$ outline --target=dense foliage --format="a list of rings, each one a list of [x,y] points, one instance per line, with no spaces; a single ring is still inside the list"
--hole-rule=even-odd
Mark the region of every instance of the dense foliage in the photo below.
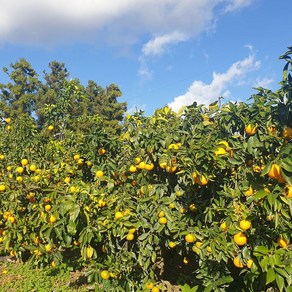
[[[124,107],[115,101],[120,92],[116,86],[111,86],[105,91],[91,81],[85,90],[80,83],[66,80],[67,74],[62,65],[52,63],[52,74],[45,76],[48,84],[40,86],[33,70],[25,71],[26,87],[18,87],[14,72],[10,73],[11,83],[2,87],[1,105],[4,119],[1,125],[0,150],[0,249],[3,254],[9,253],[37,265],[73,264],[85,267],[89,281],[96,282],[101,291],[147,291],[171,290],[170,285],[180,285],[183,291],[260,291],[269,289],[288,290],[292,281],[291,219],[292,215],[292,82],[290,74],[292,47],[282,58],[286,63],[280,89],[275,92],[261,88],[246,102],[214,104],[209,107],[194,104],[177,114],[167,107],[157,110],[149,118],[141,112],[126,116],[118,131],[110,131],[109,123],[114,119],[120,121]],[[118,109],[108,109],[109,102],[114,102]],[[30,116],[35,112],[39,119]]]

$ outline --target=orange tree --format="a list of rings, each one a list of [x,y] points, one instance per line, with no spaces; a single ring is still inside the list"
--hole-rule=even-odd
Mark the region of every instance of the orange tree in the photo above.
[[[1,125],[0,152],[0,195],[1,199],[0,240],[1,252],[10,254],[39,265],[50,264],[54,266],[73,263],[77,267],[84,266],[89,280],[97,283],[101,289],[107,291],[119,287],[121,291],[167,290],[170,284],[180,284],[186,292],[188,286],[193,286],[195,290],[249,290],[254,291],[277,287],[281,292],[291,285],[291,244],[292,182],[291,75],[290,50],[280,58],[286,60],[281,88],[276,93],[260,87],[249,103],[212,104],[208,107],[194,104],[177,114],[167,107],[155,111],[154,115],[146,118],[141,111],[127,116],[122,126],[122,134],[110,134],[102,128],[102,118],[82,116],[78,120],[90,119],[91,127],[82,131],[67,126],[62,113],[55,112],[53,122],[49,119],[40,130],[33,119],[25,116],[16,120],[5,117]],[[71,86],[68,94],[77,94]]]

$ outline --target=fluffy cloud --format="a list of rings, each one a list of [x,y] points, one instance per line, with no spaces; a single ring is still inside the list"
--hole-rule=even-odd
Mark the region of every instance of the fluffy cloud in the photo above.
[[[85,42],[102,43],[106,41],[110,43],[132,45],[144,35],[154,37],[144,48],[146,54],[159,52],[167,45],[196,36],[211,25],[216,16],[216,11],[224,9],[231,10],[246,6],[251,1],[245,0],[141,0],[122,0],[108,1],[86,0],[52,0],[48,1],[42,0],[16,0],[12,1],[0,0],[0,43],[16,43],[43,46],[53,46],[70,42]]]
[[[248,72],[256,70],[260,68],[260,62],[256,60],[254,55],[250,55],[250,56],[231,65],[229,69],[224,73],[213,73],[213,79],[209,85],[203,82],[198,80],[194,81],[185,94],[174,98],[174,101],[169,104],[169,105],[174,111],[178,111],[182,106],[186,106],[190,105],[194,102],[197,102],[199,104],[208,104],[217,100],[219,96],[229,95],[229,91],[227,89],[231,82],[239,78],[243,78]]]
[[[144,45],[142,51],[145,56],[154,55],[158,55],[162,53],[164,53],[163,52],[167,46],[176,44],[177,43],[184,41],[185,41],[189,38],[184,34],[179,32],[173,32],[171,33],[156,37],[152,39]]]

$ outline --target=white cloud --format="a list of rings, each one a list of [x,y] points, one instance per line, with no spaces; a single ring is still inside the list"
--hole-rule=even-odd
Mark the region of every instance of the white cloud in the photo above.
[[[189,38],[184,34],[179,32],[172,32],[172,33],[161,35],[163,36],[158,36],[153,39],[149,41],[143,46],[142,51],[145,56],[162,54],[166,48],[167,47],[171,45],[173,45],[183,41],[185,41]]]
[[[273,83],[274,81],[274,80],[270,78],[265,77],[261,79],[257,78],[259,79],[256,79],[256,82],[253,87],[257,88],[258,87],[269,88],[269,85]]]
[[[231,84],[231,82],[239,78],[242,78],[249,72],[259,69],[260,65],[260,62],[256,60],[254,55],[249,55],[248,57],[233,64],[230,67],[225,73],[213,73],[213,79],[209,85],[203,82],[198,80],[194,81],[185,94],[174,98],[174,100],[169,105],[174,111],[178,111],[182,106],[186,106],[190,105],[194,102],[197,102],[199,104],[203,104],[208,105],[208,104],[217,100],[219,96],[225,95],[230,95],[230,92],[227,87]]]
[[[25,44],[32,46],[56,46],[60,44],[83,42],[90,42],[100,44],[106,42],[117,45],[132,45],[145,36],[153,38],[144,49],[149,53],[163,50],[166,46],[190,37],[194,37],[211,27],[216,17],[217,8],[230,10],[246,6],[247,0],[162,0],[114,0],[110,1],[86,0],[25,0],[15,0],[11,1],[0,0],[0,44],[11,43]]]
[[[228,1],[231,2],[226,6],[225,11],[226,12],[232,12],[240,10],[243,8],[250,6],[256,0],[232,0]]]

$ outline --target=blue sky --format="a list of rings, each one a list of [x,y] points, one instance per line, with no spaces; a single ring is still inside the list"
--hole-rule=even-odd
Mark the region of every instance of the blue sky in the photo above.
[[[151,115],[155,110],[168,104],[176,111],[182,106],[192,104],[195,100],[200,104],[208,104],[223,96],[225,100],[244,101],[256,92],[252,87],[261,86],[274,90],[278,88],[284,62],[277,59],[292,43],[291,15],[292,7],[292,0],[114,0],[110,1],[92,0],[16,0],[12,1],[0,0],[0,67],[7,67],[24,56],[41,77],[43,70],[48,69],[48,63],[54,60],[65,63],[71,78],[79,78],[82,84],[86,85],[88,80],[93,80],[102,86],[116,83],[124,93],[120,101],[128,102],[128,111],[132,113],[136,109],[143,109],[147,115]],[[0,71],[0,82],[8,82],[5,74]]]

